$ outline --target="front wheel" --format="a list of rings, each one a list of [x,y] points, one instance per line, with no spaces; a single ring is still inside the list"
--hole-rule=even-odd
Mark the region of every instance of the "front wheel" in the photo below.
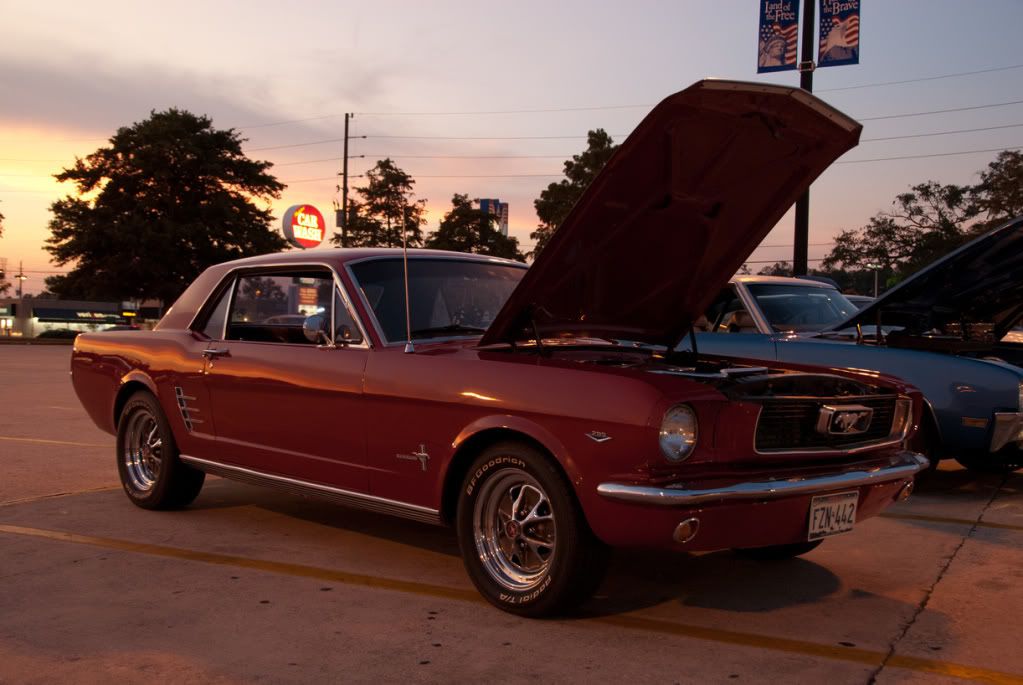
[[[145,509],[165,509],[181,507],[191,503],[199,493],[204,482],[205,474],[180,462],[173,434],[156,398],[148,391],[139,391],[130,397],[125,405],[118,423],[117,446],[117,466],[123,489],[133,503]]]
[[[531,447],[517,443],[503,443],[489,448],[472,465],[463,483],[458,505],[456,524],[461,551],[469,576],[483,596],[497,607],[515,614],[534,617],[550,615],[571,609],[590,597],[600,583],[607,565],[607,548],[591,532],[570,486],[552,461]]]

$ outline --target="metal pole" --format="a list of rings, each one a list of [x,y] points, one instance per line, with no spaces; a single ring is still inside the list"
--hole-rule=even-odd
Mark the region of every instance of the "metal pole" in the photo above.
[[[876,267],[874,270],[874,291],[873,295],[876,299],[878,295],[878,275],[879,271]]]
[[[349,131],[349,124],[350,114],[345,112],[342,175],[342,201],[341,224],[341,247],[347,247],[348,209],[348,153]]]
[[[809,188],[797,200],[795,210],[795,219],[793,265],[793,276],[805,275],[808,270]],[[799,64],[800,78],[800,87],[808,92],[812,92],[814,63],[813,44],[816,0],[803,0],[804,5],[801,52],[801,60]]]

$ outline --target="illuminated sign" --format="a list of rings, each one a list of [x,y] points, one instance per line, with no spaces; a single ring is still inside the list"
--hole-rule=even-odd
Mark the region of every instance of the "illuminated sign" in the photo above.
[[[318,247],[326,237],[326,225],[322,215],[313,205],[297,205],[289,208],[285,213],[283,219],[283,233],[288,242],[296,247],[304,249]]]
[[[318,304],[318,295],[316,287],[298,287],[298,301],[300,305],[312,305],[314,306]]]

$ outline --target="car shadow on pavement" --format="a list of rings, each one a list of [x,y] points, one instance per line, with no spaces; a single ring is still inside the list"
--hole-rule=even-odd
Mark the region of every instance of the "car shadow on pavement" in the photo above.
[[[771,611],[789,607],[817,602],[840,591],[843,583],[829,569],[808,559],[799,558],[780,561],[757,561],[746,559],[730,551],[696,554],[647,550],[616,550],[606,578],[595,598],[584,607],[586,615],[604,615],[624,613],[667,603],[676,603],[682,606],[746,613]]]

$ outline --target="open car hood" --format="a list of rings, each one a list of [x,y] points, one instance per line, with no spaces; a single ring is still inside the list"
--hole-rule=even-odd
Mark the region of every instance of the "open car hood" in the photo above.
[[[1023,315],[1023,217],[1018,217],[960,247],[907,279],[842,323],[833,326],[830,330],[846,329],[857,325],[872,326],[880,322],[884,328],[899,327],[905,334],[918,336],[929,335],[958,337],[979,342],[1000,340]]]
[[[599,173],[521,281],[480,341],[480,345],[559,337],[600,337],[674,346],[780,218],[821,172],[859,141],[860,124],[798,88],[707,79],[665,99],[647,115]]]

